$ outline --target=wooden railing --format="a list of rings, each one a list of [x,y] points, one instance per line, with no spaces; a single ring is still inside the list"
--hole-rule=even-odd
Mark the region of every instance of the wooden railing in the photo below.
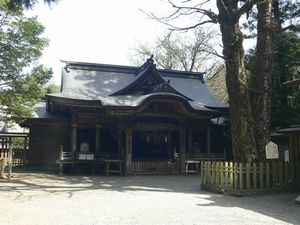
[[[222,192],[239,195],[252,194],[262,192],[270,192],[293,191],[300,189],[300,164],[275,161],[271,162],[251,163],[215,162],[217,161],[201,161],[201,188],[218,192]]]
[[[5,173],[5,168],[8,167],[8,176],[9,180],[11,178],[12,170],[12,160],[13,150],[12,146],[13,148],[12,144],[9,149],[8,154],[1,154],[0,161],[0,178],[4,178],[6,177],[4,173]]]
[[[201,161],[206,160],[212,160],[216,161],[221,160],[225,160],[225,154],[223,153],[188,153],[186,157],[187,159],[192,160],[197,160]]]
[[[123,173],[123,165],[124,161],[118,154],[112,153],[102,153],[96,154],[92,152],[87,153],[83,153],[77,152],[76,153],[70,152],[64,152],[62,147],[61,145],[59,158],[55,162],[59,165],[59,174],[62,175],[64,171],[64,165],[68,164],[71,165],[71,171],[73,172],[76,165],[78,166],[84,164],[86,164],[91,165],[91,169],[92,175],[95,171],[95,166],[98,165],[104,165],[105,167],[105,175],[107,176],[112,173],[117,173],[121,175],[122,177]]]
[[[164,160],[145,160],[143,161],[132,161],[131,172],[134,174],[174,174],[178,172],[178,164],[175,162]]]
[[[3,133],[5,134],[0,134],[0,158],[8,158],[9,153],[9,149],[12,148],[12,166],[15,167],[19,167],[26,168],[27,164],[28,144],[28,134],[22,133]]]
[[[25,167],[27,162],[27,149],[23,149],[25,148],[22,146],[17,145],[13,145],[12,148],[12,159],[13,167]],[[9,149],[7,148],[0,148],[0,158],[8,158],[9,153]]]

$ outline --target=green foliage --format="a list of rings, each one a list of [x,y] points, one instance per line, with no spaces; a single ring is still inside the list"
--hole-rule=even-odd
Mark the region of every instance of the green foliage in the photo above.
[[[298,88],[292,87],[283,87],[281,84],[286,81],[294,78],[292,77],[300,72],[300,39],[299,35],[300,27],[299,21],[300,15],[300,3],[293,1],[282,1],[274,1],[273,9],[274,13],[274,42],[272,84],[271,127],[273,130],[280,127],[287,127],[293,124],[300,124],[300,92]],[[251,80],[251,71],[253,70],[255,54],[255,49],[251,49],[246,56],[246,64],[249,71],[250,78]],[[250,22],[248,28],[252,26]]]
[[[30,116],[33,106],[44,93],[44,89],[43,86],[48,82],[52,75],[51,69],[46,68],[43,66],[38,64],[38,58],[42,55],[42,51],[49,41],[41,36],[45,28],[34,18],[26,18],[21,15],[21,13],[13,13],[2,11],[0,16],[0,20],[3,22],[0,25],[0,89],[0,114],[3,120],[8,120],[12,118],[16,120],[20,120],[20,118]]]
[[[57,85],[52,83],[52,84],[47,85],[45,89],[45,93],[48,94],[59,93],[60,91],[60,86]]]
[[[0,7],[3,8],[7,9],[7,10],[16,12],[17,11],[24,9],[32,9],[32,7],[40,1],[36,0],[0,0]],[[44,0],[44,3],[50,5],[53,3],[58,2],[58,0]]]
[[[300,60],[300,38],[295,35],[287,34],[283,36],[284,40],[280,49],[280,52],[277,52],[277,57],[274,63],[273,85],[272,106],[272,128],[281,127],[285,127],[294,124],[300,124],[300,92],[298,88],[292,87],[282,87],[280,83],[293,79],[294,74],[298,73]]]
[[[273,67],[274,69],[272,83],[273,81],[272,108],[272,128],[281,127],[285,127],[294,124],[300,124],[300,93],[298,89],[291,87],[282,87],[281,84],[286,81],[291,79],[299,72],[300,58],[300,39],[299,35],[300,27],[299,21],[300,13],[300,3],[295,1],[285,1],[279,0],[274,2],[274,18],[276,23],[276,27],[274,37],[274,60]]]

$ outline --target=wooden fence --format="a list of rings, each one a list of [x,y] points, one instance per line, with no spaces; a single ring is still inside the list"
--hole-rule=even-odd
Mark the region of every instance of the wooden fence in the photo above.
[[[272,192],[293,191],[300,190],[300,163],[297,164],[277,161],[256,163],[240,163],[226,162],[204,161],[201,164],[201,187],[204,189],[238,195],[243,195],[264,192]]]
[[[136,174],[171,174],[178,173],[178,167],[177,163],[171,163],[170,161],[164,160],[152,160],[154,161],[149,160],[145,160],[143,161],[132,161],[131,169],[131,173]]]
[[[9,150],[11,146],[12,148],[12,163],[13,167],[18,168],[26,168],[27,164],[28,146],[28,134],[21,133],[7,133],[3,134],[0,134],[0,159],[7,159],[9,155]]]
[[[11,145],[9,150],[8,155],[0,158],[0,178],[5,178],[6,176],[4,175],[5,171],[5,168],[8,167],[8,178],[11,179],[12,169],[12,152],[13,148],[12,148],[13,146]]]

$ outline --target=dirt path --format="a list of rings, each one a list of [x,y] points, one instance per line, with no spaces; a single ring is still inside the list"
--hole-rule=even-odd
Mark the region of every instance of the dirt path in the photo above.
[[[180,225],[189,224],[252,224],[300,224],[300,205],[293,202],[298,193],[243,197],[224,196],[201,191],[199,187],[199,177],[177,176],[155,176],[109,177],[61,176],[39,173],[31,173],[27,174],[17,174],[12,181],[0,180],[0,225],[71,225],[126,224],[130,225],[155,224]]]

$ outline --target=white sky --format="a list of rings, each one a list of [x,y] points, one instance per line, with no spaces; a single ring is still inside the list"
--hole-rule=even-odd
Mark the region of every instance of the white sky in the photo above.
[[[150,19],[138,9],[142,9],[147,12],[154,12],[159,15],[168,15],[171,9],[170,4],[165,0],[107,0],[103,1],[97,0],[61,0],[51,8],[42,2],[35,6],[33,10],[27,10],[26,16],[37,16],[39,21],[45,26],[45,31],[44,36],[50,40],[49,46],[44,51],[41,63],[48,67],[52,67],[54,73],[53,80],[55,83],[60,84],[61,68],[63,65],[60,60],[88,62],[123,65],[131,65],[128,56],[130,49],[136,46],[139,41],[143,43],[147,42],[151,43],[156,37],[166,32],[167,28],[156,21]]]
[[[109,0],[105,1],[93,0],[61,0],[58,4],[54,5],[50,8],[42,2],[35,6],[34,9],[26,12],[26,16],[38,16],[38,20],[46,27],[44,35],[50,40],[50,45],[45,49],[41,62],[45,65],[53,68],[55,83],[60,84],[61,65],[60,60],[64,60],[101,63],[109,64],[130,65],[128,57],[129,49],[134,47],[140,41],[144,42],[153,40],[160,34],[164,33],[167,28],[153,20],[150,19],[138,9],[142,9],[148,12],[159,11],[163,12],[168,10],[170,5],[164,4],[159,0]]]

